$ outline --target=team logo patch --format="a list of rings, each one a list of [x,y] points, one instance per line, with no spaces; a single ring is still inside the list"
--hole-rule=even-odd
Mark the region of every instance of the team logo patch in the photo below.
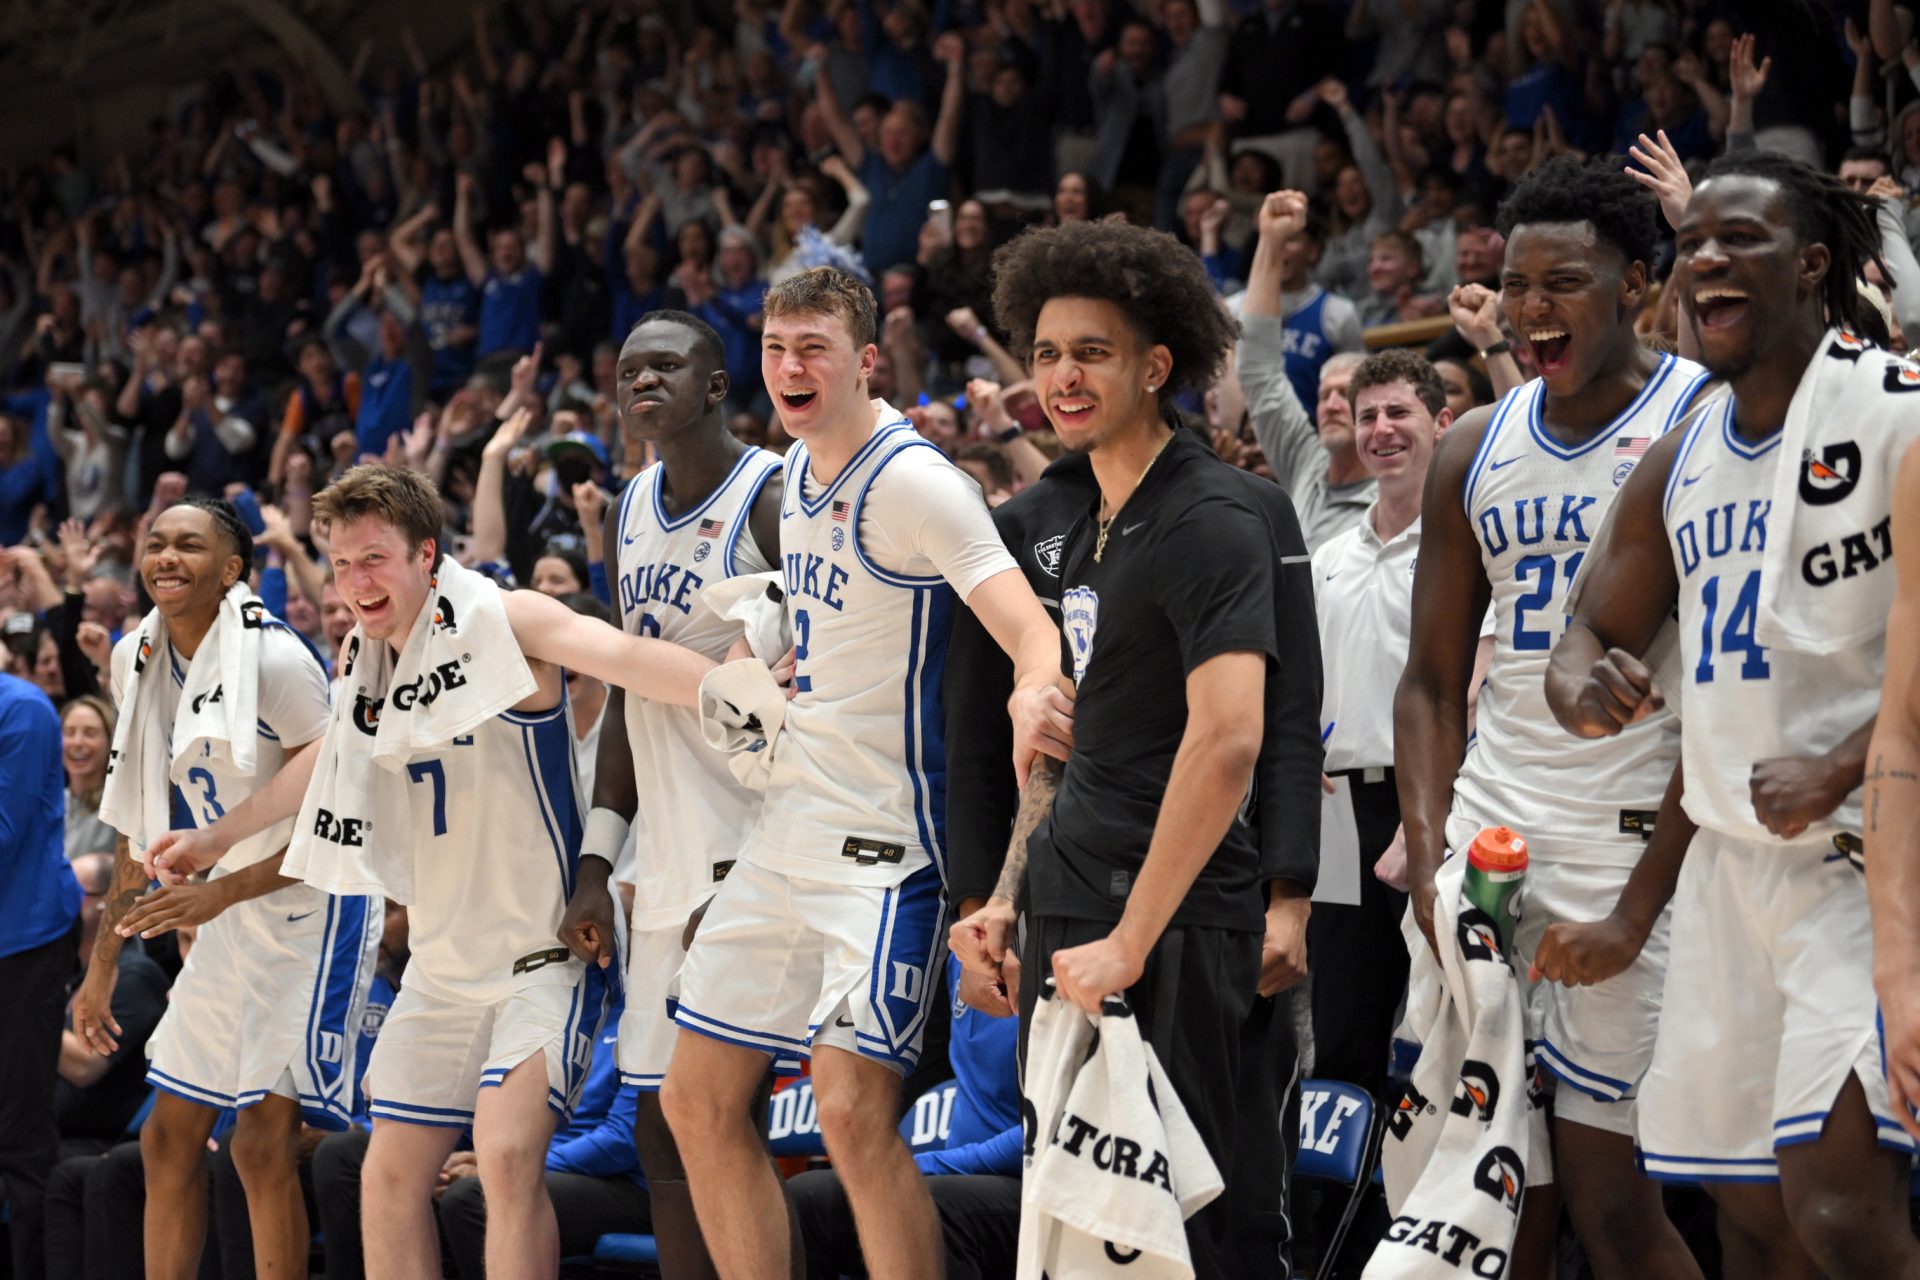
[[[1474,1175],[1474,1186],[1500,1203],[1517,1216],[1524,1184],[1524,1163],[1512,1148],[1502,1145],[1493,1147],[1481,1161]]]
[[[695,563],[702,563],[711,553],[712,543],[703,541],[696,548],[692,558]]]
[[[1052,577],[1058,578],[1063,551],[1065,534],[1057,534],[1034,544],[1033,550],[1036,560],[1043,572]]]
[[[352,714],[355,725],[364,734],[372,736],[377,733],[380,716],[385,699],[371,699],[365,693],[356,694],[354,710]]]
[[[834,528],[830,539],[833,550],[837,552],[844,549],[846,538],[845,528]]]
[[[262,628],[268,615],[264,603],[256,599],[243,602],[240,608],[243,629],[257,629]]]
[[[1458,1087],[1451,1108],[1451,1114],[1471,1117],[1483,1123],[1491,1123],[1496,1112],[1500,1093],[1499,1081],[1493,1070],[1487,1063],[1467,1058],[1463,1064]]]
[[[1860,477],[1863,460],[1858,445],[1851,441],[1841,441],[1824,447],[1816,459],[1812,450],[1803,451],[1799,490],[1800,498],[1809,505],[1820,506],[1835,504],[1845,499],[1854,489]]]
[[[1097,592],[1088,587],[1077,587],[1064,593],[1062,600],[1063,626],[1068,639],[1072,657],[1074,678],[1077,685],[1084,679],[1089,663],[1097,629],[1099,602]]]
[[[1620,487],[1632,472],[1635,464],[1629,460],[1616,464],[1612,474],[1612,482],[1615,488]]]

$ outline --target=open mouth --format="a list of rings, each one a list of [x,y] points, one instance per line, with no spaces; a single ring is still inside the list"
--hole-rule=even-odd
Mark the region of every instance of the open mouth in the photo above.
[[[1693,298],[1694,313],[1701,327],[1707,330],[1722,330],[1737,325],[1746,315],[1751,301],[1744,292],[1724,287],[1711,287],[1697,291]]]
[[[157,598],[166,597],[170,598],[185,593],[191,586],[190,580],[181,575],[169,573],[154,576],[149,582],[150,594]]]
[[[815,390],[784,391],[780,393],[780,398],[785,407],[794,410],[803,410],[809,406],[816,400],[819,393]]]
[[[390,596],[386,595],[361,599],[355,601],[356,608],[363,622],[372,620],[381,615],[387,610],[390,603]]]
[[[84,769],[93,763],[95,756],[91,748],[76,748],[65,752],[65,760],[68,765],[76,769]]]
[[[1571,334],[1562,328],[1549,328],[1530,329],[1526,335],[1536,367],[1543,376],[1550,376],[1566,366],[1571,340]]]
[[[1076,425],[1084,421],[1095,409],[1095,402],[1090,399],[1081,397],[1067,397],[1054,400],[1051,405],[1051,411],[1057,423],[1064,425]]]
[[[1372,455],[1377,459],[1387,459],[1400,456],[1406,452],[1405,446],[1394,445],[1378,447],[1372,450]]]

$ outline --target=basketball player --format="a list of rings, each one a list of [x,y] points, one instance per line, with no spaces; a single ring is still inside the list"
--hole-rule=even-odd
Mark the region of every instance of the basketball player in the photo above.
[[[73,1028],[98,1052],[111,1052],[119,1030],[109,1013],[123,939],[199,924],[199,935],[148,1048],[156,1103],[140,1134],[146,1176],[145,1249],[147,1275],[181,1280],[197,1275],[207,1223],[207,1141],[223,1108],[238,1108],[231,1152],[246,1194],[257,1268],[262,1275],[305,1276],[311,1239],[295,1159],[300,1122],[341,1131],[355,1109],[353,1048],[382,925],[381,903],[366,897],[335,897],[280,874],[291,824],[284,821],[235,846],[226,864],[204,883],[147,890],[148,876],[123,833],[116,850],[114,882],[88,972],[73,1005]],[[259,625],[255,772],[243,776],[210,757],[188,770],[167,801],[173,823],[207,827],[281,771],[311,760],[329,717],[327,676],[309,642],[266,613],[236,613],[226,600],[252,564],[252,538],[228,503],[195,499],[168,508],[153,521],[141,553],[141,576],[161,622],[157,641],[142,652],[143,632],[132,631],[114,648],[112,692],[124,715],[160,718],[159,742],[137,723],[125,741],[169,746],[183,725],[182,693],[197,662],[210,664],[229,687],[234,676],[219,669],[224,627]],[[150,776],[133,759],[119,758],[137,788]],[[136,667],[143,673],[142,695],[127,701]]]
[[[788,613],[796,642],[793,690],[761,813],[700,926],[682,970],[678,1038],[660,1098],[685,1163],[704,1235],[722,1275],[763,1278],[787,1272],[789,1243],[777,1182],[747,1108],[770,1058],[810,1054],[822,1135],[850,1200],[869,1272],[878,1278],[937,1275],[942,1249],[935,1209],[895,1128],[901,1077],[915,1065],[927,1002],[943,990],[944,912],[940,878],[944,793],[940,688],[951,601],[957,593],[1016,661],[1020,772],[1045,737],[1063,755],[1071,727],[1059,681],[1059,635],[998,538],[978,488],[892,408],[868,400],[876,327],[873,295],[853,277],[819,267],[776,286],[766,297],[762,368],[785,430],[799,442],[788,456],[781,498],[781,546]]]
[[[1700,1273],[1663,1211],[1659,1188],[1635,1171],[1631,1098],[1651,1054],[1665,957],[1665,933],[1656,927],[1625,972],[1589,987],[1528,980],[1543,933],[1551,924],[1606,917],[1639,860],[1677,759],[1677,726],[1671,713],[1649,718],[1616,741],[1569,745],[1542,696],[1542,678],[1564,615],[1566,593],[1611,501],[1647,446],[1676,422],[1707,377],[1697,365],[1641,348],[1634,332],[1656,234],[1656,202],[1632,180],[1606,164],[1562,160],[1530,173],[1498,213],[1508,246],[1501,282],[1506,320],[1531,349],[1541,375],[1489,408],[1468,412],[1439,442],[1426,485],[1413,603],[1417,626],[1395,702],[1394,743],[1413,911],[1431,945],[1435,871],[1444,857],[1464,849],[1479,829],[1504,823],[1526,835],[1531,856],[1527,905],[1515,943],[1525,996],[1528,1045],[1555,1081],[1553,1174],[1598,1277],[1696,1277]],[[1535,1169],[1516,1242],[1516,1275],[1545,1275],[1559,1205]],[[1477,740],[1468,751],[1467,700],[1476,647],[1490,599],[1496,611],[1493,659],[1477,708]]]
[[[1857,528],[1865,559],[1846,551],[1847,595],[1895,589],[1873,529],[1886,530],[1897,472],[1913,474],[1912,438],[1861,438],[1824,493],[1815,491],[1816,456],[1782,456],[1781,433],[1791,403],[1833,360],[1887,370],[1865,395],[1911,397],[1914,368],[1827,326],[1858,327],[1865,304],[1855,283],[1879,250],[1873,201],[1781,154],[1753,151],[1722,158],[1707,171],[1679,225],[1673,287],[1702,359],[1733,391],[1653,447],[1623,489],[1604,554],[1597,557],[1554,661],[1553,705],[1567,727],[1585,736],[1625,737],[1653,701],[1644,654],[1676,605],[1682,649],[1684,810],[1697,827],[1674,894],[1671,967],[1657,1047],[1640,1099],[1639,1140],[1651,1176],[1704,1182],[1718,1203],[1729,1276],[1920,1277],[1920,1249],[1907,1224],[1907,1180],[1915,1144],[1891,1102],[1878,1032],[1867,892],[1857,869],[1867,746],[1881,698],[1884,640],[1791,648],[1760,644],[1755,627],[1770,594],[1762,576],[1767,539],[1794,536],[1794,507],[1815,505]],[[1792,557],[1779,602],[1823,603],[1818,546]],[[1778,467],[1800,473],[1792,507],[1774,500]],[[1883,406],[1833,405],[1833,422],[1852,412],[1911,413],[1898,399]],[[1836,625],[1816,606],[1796,614],[1803,629]]]
[[[437,1173],[463,1131],[470,1127],[488,1207],[487,1268],[500,1276],[553,1275],[559,1266],[557,1227],[543,1177],[548,1141],[577,1098],[604,999],[604,974],[553,945],[575,870],[582,824],[574,777],[562,668],[574,669],[641,694],[691,704],[710,661],[656,639],[629,637],[534,591],[508,591],[499,598],[538,687],[527,699],[432,752],[416,753],[394,783],[407,807],[414,879],[407,980],[381,1031],[365,1081],[375,1125],[362,1175],[365,1252],[370,1276],[430,1280],[441,1272],[432,1198]],[[444,572],[436,542],[445,521],[440,499],[426,478],[407,469],[367,464],[349,471],[315,498],[315,515],[329,521],[331,565],[365,644],[385,644],[400,654]],[[193,865],[259,818],[237,809],[226,818],[232,828],[192,833],[166,863]],[[355,733],[336,749],[368,749]]]
[[[663,1271],[674,1280],[713,1273],[676,1145],[659,1105],[659,1091],[677,1036],[667,1001],[683,964],[688,917],[712,898],[758,815],[761,796],[734,779],[723,756],[704,744],[697,711],[624,696],[615,688],[607,710],[578,880],[559,935],[580,959],[606,966],[614,957],[614,903],[607,884],[629,825],[638,821],[635,888],[619,1049],[622,1081],[641,1090],[635,1129]],[[605,546],[614,549],[620,623],[629,634],[656,635],[721,660],[741,629],[699,605],[704,582],[772,569],[779,561],[781,457],[741,443],[729,432],[724,404],[729,386],[721,340],[705,321],[682,311],[655,311],[633,328],[622,347],[614,378],[628,457],[651,444],[661,458],[633,481],[606,517]],[[643,813],[638,802],[642,786],[650,797]]]

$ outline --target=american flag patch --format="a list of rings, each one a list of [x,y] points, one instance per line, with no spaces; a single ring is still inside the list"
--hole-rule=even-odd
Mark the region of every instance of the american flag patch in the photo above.
[[[697,536],[704,538],[716,538],[724,531],[724,521],[710,519],[701,521],[697,530]]]
[[[1621,436],[1617,438],[1613,454],[1614,460],[1638,459],[1646,453],[1652,442],[1652,437]]]
[[[832,504],[831,519],[836,522],[846,522],[849,516],[851,503],[844,501],[834,501]]]

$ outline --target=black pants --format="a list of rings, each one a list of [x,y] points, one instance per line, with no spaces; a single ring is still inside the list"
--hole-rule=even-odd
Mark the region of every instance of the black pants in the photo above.
[[[1393,771],[1387,769],[1383,780],[1369,782],[1358,772],[1348,774],[1359,839],[1361,898],[1359,906],[1315,903],[1308,927],[1309,960],[1313,976],[1314,1076],[1353,1083],[1367,1089],[1383,1106],[1393,1027],[1408,979],[1409,957],[1400,929],[1408,896],[1376,879],[1372,865],[1390,845],[1401,818]]]
[[[1240,1105],[1243,1033],[1258,982],[1261,934],[1193,927],[1168,927],[1148,957],[1141,979],[1125,993],[1145,1040],[1152,1046],[1190,1118],[1227,1183],[1225,1193],[1186,1221],[1187,1245],[1199,1280],[1238,1278],[1246,1273],[1233,1264],[1231,1207],[1236,1199],[1237,1146],[1243,1135],[1247,1142],[1279,1144],[1278,1122],[1253,1116],[1251,1123],[1269,1126],[1257,1133]],[[1021,987],[1021,1058],[1025,1062],[1026,1036],[1040,988],[1051,975],[1053,952],[1107,937],[1112,923],[1035,915],[1028,920]]]
[[[326,1136],[317,1146],[311,1165],[316,1224],[322,1236],[326,1280],[364,1280],[365,1270],[362,1245],[360,1195],[362,1168],[371,1134],[367,1130],[355,1129]]]
[[[999,1280],[1014,1274],[1018,1236],[1020,1179],[990,1175],[954,1176],[941,1175],[924,1179],[939,1213],[947,1261],[946,1280]],[[836,1280],[840,1277],[866,1274],[850,1205],[837,1174],[830,1169],[805,1172],[788,1181],[787,1188],[799,1218],[806,1254],[808,1280]]]
[[[1236,1140],[1225,1195],[1229,1224],[1225,1254],[1232,1274],[1246,1276],[1290,1276],[1290,1180],[1298,1135],[1297,1112],[1299,1059],[1292,1001],[1284,991],[1274,998],[1255,996],[1241,1033],[1241,1059],[1237,1085]]]
[[[144,1280],[144,1165],[138,1140],[119,1143],[103,1154],[74,1156],[59,1163],[49,1180],[46,1194],[47,1280]],[[210,1246],[203,1251],[199,1275],[202,1280],[221,1280],[220,1249]],[[232,1280],[247,1280],[250,1269]]]
[[[558,1222],[561,1256],[566,1257],[590,1255],[599,1236],[611,1233],[648,1233],[652,1226],[646,1189],[624,1178],[604,1178],[568,1173],[547,1172],[546,1182]],[[440,1225],[457,1275],[463,1280],[485,1280],[486,1206],[479,1178],[470,1176],[449,1185],[439,1204]]]
[[[230,1276],[249,1276],[255,1273],[253,1246],[246,1194],[231,1153],[231,1144],[227,1143],[209,1157],[212,1191],[210,1206],[208,1249],[219,1252],[223,1274]],[[310,1226],[317,1221],[312,1160],[302,1159],[298,1168]]]
[[[9,1232],[14,1275],[37,1279],[43,1272],[42,1203],[48,1178],[57,1161],[59,1137],[53,1112],[67,983],[77,967],[77,934],[70,930],[51,942],[0,958],[0,992],[6,992],[6,1028],[0,1036],[0,1195],[10,1206]]]

